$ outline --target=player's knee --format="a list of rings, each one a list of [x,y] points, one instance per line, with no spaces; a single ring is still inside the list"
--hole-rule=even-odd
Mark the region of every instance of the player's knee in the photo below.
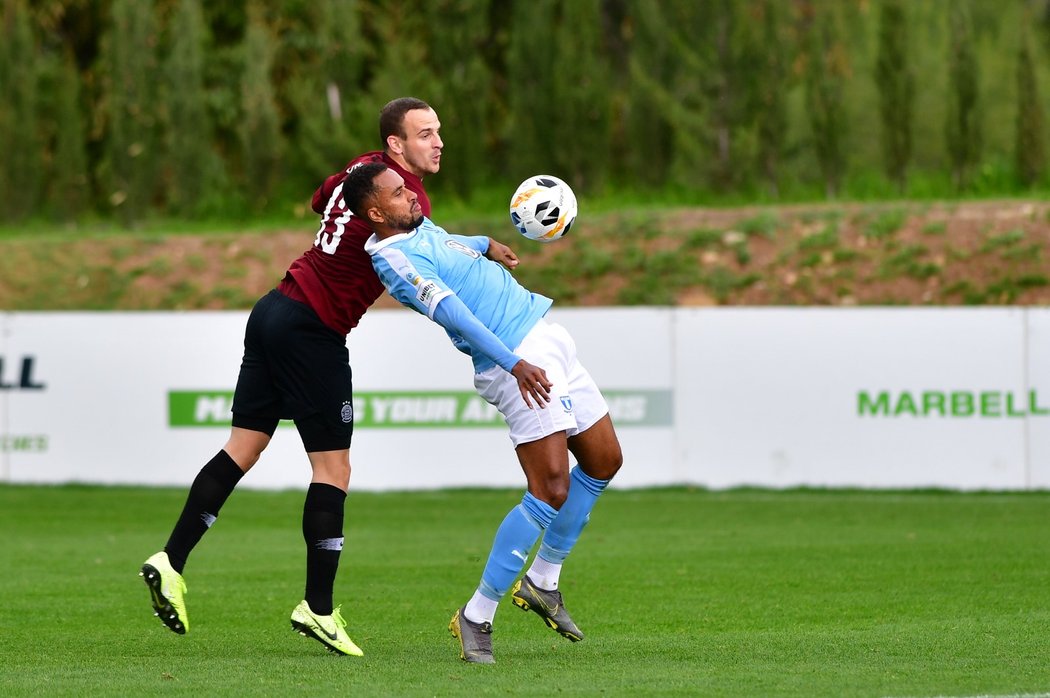
[[[619,470],[623,463],[622,451],[618,442],[613,442],[594,458],[581,461],[579,465],[588,476],[599,480],[611,480]]]
[[[258,462],[264,447],[259,447],[259,445],[252,443],[246,443],[242,441],[232,440],[225,445],[224,450],[242,471],[246,472]]]
[[[533,496],[549,505],[555,509],[560,509],[566,500],[568,495],[569,482],[567,477],[553,477],[544,479],[541,483],[531,483],[529,488]]]
[[[314,477],[315,481],[322,481],[345,490],[348,488],[350,476],[350,467],[347,463],[345,466],[331,466],[321,469],[315,469]]]

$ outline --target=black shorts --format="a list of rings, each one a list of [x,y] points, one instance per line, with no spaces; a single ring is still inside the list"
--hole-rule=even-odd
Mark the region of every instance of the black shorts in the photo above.
[[[345,336],[326,326],[309,306],[291,299],[274,289],[255,304],[246,325],[243,358],[233,400],[233,426],[273,434],[280,419],[293,419],[307,452],[349,449],[353,431],[353,399],[352,376]]]

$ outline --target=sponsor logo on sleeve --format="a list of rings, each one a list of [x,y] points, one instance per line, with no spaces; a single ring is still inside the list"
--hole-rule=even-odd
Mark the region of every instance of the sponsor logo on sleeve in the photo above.
[[[436,283],[428,280],[423,282],[417,286],[416,297],[420,304],[428,307],[433,300],[434,296],[437,295],[440,289]]]

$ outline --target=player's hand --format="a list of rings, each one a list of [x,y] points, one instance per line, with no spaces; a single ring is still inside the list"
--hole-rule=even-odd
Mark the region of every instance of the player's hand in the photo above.
[[[511,373],[517,380],[522,397],[530,409],[534,409],[533,400],[535,405],[542,409],[547,408],[545,403],[550,402],[549,390],[554,385],[548,380],[544,370],[522,359],[513,368]]]
[[[519,263],[518,257],[511,248],[489,237],[489,247],[486,253],[486,257],[505,266],[509,270],[513,270]]]

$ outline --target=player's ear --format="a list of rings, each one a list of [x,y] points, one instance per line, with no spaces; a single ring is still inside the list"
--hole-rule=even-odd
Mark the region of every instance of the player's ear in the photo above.
[[[392,134],[387,136],[386,142],[388,151],[400,155],[403,150],[401,140],[397,135]]]
[[[380,209],[376,206],[372,206],[367,209],[366,214],[369,220],[375,223],[385,223],[385,217]]]

